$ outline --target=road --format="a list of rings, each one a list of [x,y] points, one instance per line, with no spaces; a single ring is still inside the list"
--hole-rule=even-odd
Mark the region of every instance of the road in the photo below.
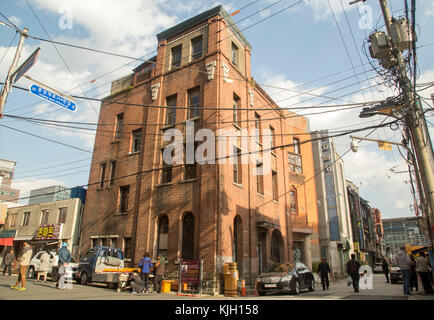
[[[101,285],[95,285],[93,284],[86,286],[75,284],[68,290],[62,290],[56,289],[53,282],[40,283],[33,280],[27,280],[27,290],[23,291],[14,290],[8,287],[16,282],[16,275],[8,276],[0,275],[0,299],[3,300],[190,300],[199,300],[240,301],[248,299],[261,300],[434,300],[434,295],[422,295],[418,294],[407,296],[403,294],[402,284],[391,284],[385,283],[384,275],[380,274],[374,274],[372,289],[367,289],[361,290],[357,294],[353,292],[352,286],[347,287],[345,280],[335,281],[331,280],[331,286],[329,291],[323,291],[318,284],[314,292],[304,292],[297,296],[284,294],[280,295],[267,295],[262,297],[251,295],[243,297],[231,298],[220,295],[218,296],[204,295],[200,296],[178,296],[175,292],[155,294],[155,293],[136,295],[124,292],[118,293],[114,290]]]

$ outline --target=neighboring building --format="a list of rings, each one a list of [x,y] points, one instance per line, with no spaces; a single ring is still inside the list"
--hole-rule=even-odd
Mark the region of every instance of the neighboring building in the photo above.
[[[350,211],[352,230],[354,245],[354,250],[359,260],[372,265],[378,260],[376,246],[376,229],[374,225],[374,220],[371,208],[368,201],[360,197],[358,187],[350,181],[346,180],[349,207]]]
[[[29,205],[57,201],[64,200],[72,198],[80,198],[83,204],[85,203],[86,193],[87,190],[82,187],[67,188],[63,186],[59,185],[47,187],[31,190],[29,198]]]
[[[11,186],[13,179],[16,162],[2,159],[0,159],[0,202],[18,202],[20,190],[11,188]]]
[[[348,205],[347,195],[345,182],[344,163],[337,153],[332,139],[328,137],[328,131],[313,132],[312,137],[315,141],[312,144],[315,163],[315,172],[320,172],[315,178],[316,190],[318,198],[319,236],[321,252],[321,256],[326,258],[333,272],[342,275],[346,274],[346,264],[350,258],[350,255],[353,251],[353,241],[350,212]]]
[[[32,243],[35,253],[45,247],[54,250],[60,248],[62,242],[67,242],[73,257],[77,258],[81,224],[82,210],[83,207],[80,199],[76,198],[38,204],[22,206],[8,209],[7,218],[2,232],[10,234],[9,241],[13,243],[13,248],[16,253],[20,252],[24,242]]]
[[[383,224],[381,216],[381,212],[380,210],[376,208],[372,208],[372,215],[374,220],[374,224],[376,233],[376,258],[377,262],[381,262],[380,259],[386,256],[386,248],[384,238],[384,231]]]
[[[31,190],[30,193],[28,205],[41,203],[50,202],[68,199],[71,197],[71,193],[70,189],[60,185],[53,186],[47,187]]]
[[[386,249],[386,253],[389,258],[396,254],[397,251],[402,247],[406,245],[415,246],[430,246],[430,240],[424,234],[420,232],[418,218],[416,217],[405,217],[403,218],[384,219],[382,220],[384,231],[384,238]]]
[[[221,5],[158,34],[158,51],[157,56],[137,67],[132,75],[123,78],[112,85],[112,93],[101,105],[99,124],[114,124],[98,126],[89,180],[89,185],[83,220],[81,252],[99,244],[115,245],[123,249],[127,262],[135,267],[146,250],[155,257],[157,253],[168,257],[167,277],[177,277],[179,259],[204,261],[204,287],[211,291],[221,288],[222,266],[225,262],[237,261],[240,280],[245,278],[248,285],[273,262],[288,262],[298,258],[309,264],[319,260],[318,225],[315,182],[309,178],[315,175],[311,148],[308,119],[278,107],[251,76],[251,46]],[[195,123],[195,131],[205,128],[219,139],[224,137],[218,129],[232,130],[231,135],[234,139],[224,146],[233,156],[232,163],[178,164],[171,165],[161,161],[167,144],[161,137],[167,130],[175,128],[185,135],[187,119]],[[246,139],[233,137],[244,129],[254,128],[262,132],[269,128],[272,137],[271,146],[288,146],[274,149],[271,155],[271,171],[264,175],[253,175],[253,167],[263,168],[265,158],[254,163],[244,163],[243,159],[248,150]],[[260,149],[267,150],[260,133],[254,143]],[[157,106],[147,108],[123,104],[124,102]],[[216,142],[207,140],[210,146],[221,146]],[[115,132],[112,137],[107,130]]]

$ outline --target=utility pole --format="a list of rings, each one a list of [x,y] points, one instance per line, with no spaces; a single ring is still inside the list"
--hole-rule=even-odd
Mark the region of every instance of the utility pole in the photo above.
[[[4,84],[2,90],[0,94],[0,118],[4,117],[3,116],[3,111],[9,92],[11,92],[12,88],[12,81],[11,77],[16,70],[18,66],[18,62],[19,62],[24,41],[28,34],[28,30],[29,29],[25,28],[24,29],[19,31],[20,33],[20,38],[18,46],[11,66],[10,67]]]
[[[391,14],[386,0],[379,0],[388,35],[387,40],[389,48],[387,54],[380,52],[385,46],[380,40],[381,34],[377,39],[374,34],[375,46],[370,50],[372,58],[380,58],[382,62],[383,67],[388,68],[394,67],[397,72],[398,81],[402,94],[402,107],[400,111],[406,126],[406,132],[412,143],[415,153],[414,166],[417,173],[417,183],[423,211],[425,214],[426,224],[429,231],[431,246],[433,246],[432,231],[434,208],[433,209],[434,194],[434,166],[433,151],[422,108],[420,104],[415,101],[415,89],[407,75],[406,68],[401,51],[409,48],[402,47],[396,34],[396,24],[394,27]],[[415,35],[412,30],[406,32],[411,38],[411,43],[413,46],[415,39]],[[355,3],[367,0],[357,0],[350,3]],[[408,21],[406,27],[410,29]],[[395,30],[395,38],[393,33]]]

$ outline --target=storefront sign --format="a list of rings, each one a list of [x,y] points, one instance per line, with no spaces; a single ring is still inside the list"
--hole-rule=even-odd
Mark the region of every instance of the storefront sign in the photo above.
[[[4,230],[0,231],[0,238],[14,238],[16,234],[16,230]]]
[[[43,225],[37,228],[36,235],[35,234],[34,240],[46,240],[61,239],[63,224],[52,224],[50,225]]]

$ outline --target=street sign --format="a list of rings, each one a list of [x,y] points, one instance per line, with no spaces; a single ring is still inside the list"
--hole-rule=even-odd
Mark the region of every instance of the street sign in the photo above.
[[[17,69],[11,76],[11,83],[13,84],[17,82],[36,62],[38,58],[40,47],[38,47],[29,57],[21,66],[17,68]]]
[[[40,97],[54,104],[56,104],[71,111],[76,111],[76,105],[74,102],[70,101],[62,96],[54,93],[49,90],[46,88],[34,84],[29,87],[30,92],[35,95]]]

